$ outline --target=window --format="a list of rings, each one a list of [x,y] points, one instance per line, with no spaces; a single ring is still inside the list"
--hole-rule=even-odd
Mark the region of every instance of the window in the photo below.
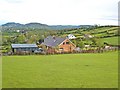
[[[62,49],[64,48],[59,48]]]
[[[63,42],[63,46],[65,43],[66,42]]]
[[[69,42],[66,42],[66,44],[69,44]]]
[[[65,49],[61,48],[58,50],[62,50],[61,51]]]

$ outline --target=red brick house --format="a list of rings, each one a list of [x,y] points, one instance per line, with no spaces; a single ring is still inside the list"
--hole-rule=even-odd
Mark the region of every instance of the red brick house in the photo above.
[[[41,44],[44,45],[46,48],[46,52],[49,53],[56,53],[69,52],[73,52],[76,47],[76,45],[72,43],[69,39],[65,37],[65,38],[58,37],[52,36],[47,36],[49,37],[45,38],[43,43]]]

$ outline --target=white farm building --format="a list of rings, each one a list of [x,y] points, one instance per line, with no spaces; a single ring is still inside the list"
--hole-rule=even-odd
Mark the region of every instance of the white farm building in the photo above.
[[[72,34],[70,34],[66,37],[69,39],[76,39],[76,37]]]

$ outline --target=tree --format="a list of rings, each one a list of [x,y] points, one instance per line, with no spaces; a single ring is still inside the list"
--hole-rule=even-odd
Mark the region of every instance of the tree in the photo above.
[[[19,43],[25,43],[25,37],[22,33],[22,35],[19,35],[16,39],[18,40],[15,40]]]
[[[81,42],[78,42],[77,46],[81,48],[84,48],[85,46],[84,42],[83,41],[79,41]]]
[[[98,39],[94,37],[94,38],[91,39],[94,45],[96,45],[98,40]]]
[[[104,43],[99,39],[96,44],[98,44],[96,45],[100,48],[104,47]]]
[[[98,48],[98,52],[101,52],[101,50],[104,46],[104,44],[100,39],[100,38],[96,39],[95,40],[95,44]]]
[[[77,41],[75,40],[71,41],[76,45],[77,45]]]

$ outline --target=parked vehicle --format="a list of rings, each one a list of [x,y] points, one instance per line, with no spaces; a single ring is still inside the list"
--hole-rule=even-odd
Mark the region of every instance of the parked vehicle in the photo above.
[[[38,49],[34,51],[35,54],[39,54],[42,53],[40,54],[44,53],[43,49],[41,48]]]

